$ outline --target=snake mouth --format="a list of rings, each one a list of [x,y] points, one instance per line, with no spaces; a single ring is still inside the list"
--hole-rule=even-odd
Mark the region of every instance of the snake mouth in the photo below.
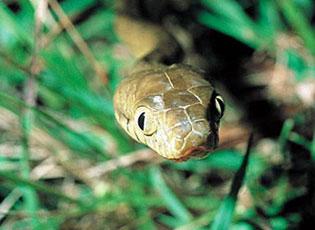
[[[178,162],[186,161],[192,157],[197,158],[203,158],[207,156],[208,154],[214,150],[214,148],[210,148],[209,146],[195,146],[187,149],[183,152],[179,158],[172,159]]]

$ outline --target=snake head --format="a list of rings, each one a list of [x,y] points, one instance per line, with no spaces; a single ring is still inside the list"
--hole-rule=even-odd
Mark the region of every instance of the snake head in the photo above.
[[[179,161],[185,160],[193,156],[204,156],[215,148],[218,143],[218,130],[219,124],[224,112],[224,103],[222,97],[216,93],[210,83],[203,78],[201,74],[186,67],[175,65],[158,69],[147,70],[135,73],[122,81],[115,94],[114,99],[115,113],[117,121],[130,136],[137,141],[147,145],[162,156],[168,159]]]

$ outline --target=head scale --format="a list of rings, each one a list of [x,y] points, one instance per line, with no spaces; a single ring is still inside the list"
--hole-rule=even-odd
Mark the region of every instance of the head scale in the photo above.
[[[159,66],[154,68],[150,68],[135,72],[122,81],[116,92],[114,97],[115,113],[117,121],[122,127],[131,137],[139,142],[147,145],[165,158],[176,160],[184,160],[189,158],[190,156],[204,154],[208,151],[215,148],[218,143],[218,129],[219,123],[224,111],[224,103],[222,97],[216,93],[208,81],[204,80],[202,76],[199,72],[192,70],[189,66],[177,65],[173,65],[169,67]]]

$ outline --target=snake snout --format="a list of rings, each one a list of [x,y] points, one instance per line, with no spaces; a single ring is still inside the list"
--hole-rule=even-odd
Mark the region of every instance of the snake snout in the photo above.
[[[208,146],[207,141],[210,131],[208,122],[204,119],[192,120],[186,116],[186,118],[181,118],[177,117],[178,121],[175,125],[171,126],[164,134],[166,136],[165,140],[167,148],[166,147],[165,152],[163,155],[169,159],[172,159],[178,161],[186,160],[192,156],[204,156],[206,152],[210,150],[212,146]]]
[[[193,157],[194,158],[199,158],[199,159],[204,157],[207,156],[209,152],[213,150],[214,149],[209,148],[209,146],[195,146],[197,147],[192,147],[188,149],[181,154],[181,158],[176,159],[176,161],[183,161],[188,160],[188,159]]]

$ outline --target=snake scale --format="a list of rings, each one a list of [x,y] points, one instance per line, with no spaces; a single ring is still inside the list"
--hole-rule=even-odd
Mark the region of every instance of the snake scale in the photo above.
[[[205,78],[202,72],[188,65],[180,64],[164,65],[155,60],[152,61],[152,56],[156,58],[161,51],[163,56],[168,52],[173,52],[171,38],[168,34],[159,27],[130,19],[126,17],[121,17],[117,19],[116,27],[117,32],[123,42],[134,47],[140,47],[139,54],[134,56],[139,60],[134,66],[117,88],[114,97],[114,106],[116,119],[121,127],[135,140],[148,146],[160,155],[167,159],[179,161],[187,160],[192,156],[202,157],[217,147],[219,139],[218,132],[220,120],[224,112],[224,102],[222,98]],[[146,41],[150,45],[142,46]]]

